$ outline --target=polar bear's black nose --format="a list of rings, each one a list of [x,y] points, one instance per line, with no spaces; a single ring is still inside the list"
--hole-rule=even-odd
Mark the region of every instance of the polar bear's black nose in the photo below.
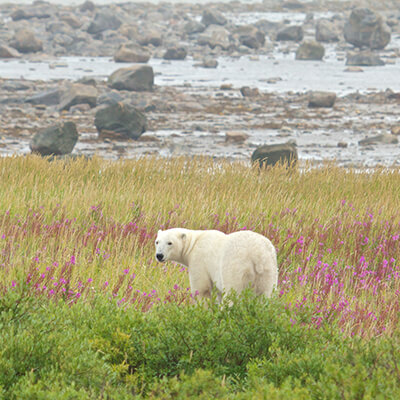
[[[158,253],[157,252],[156,257],[158,261],[163,261],[164,256],[162,255],[164,254]]]

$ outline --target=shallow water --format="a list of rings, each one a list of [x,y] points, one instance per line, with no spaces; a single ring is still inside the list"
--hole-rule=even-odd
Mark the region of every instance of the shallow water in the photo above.
[[[227,57],[218,57],[218,67],[212,70],[193,66],[197,63],[191,58],[181,61],[165,61],[161,59],[151,59],[148,64],[153,67],[155,74],[155,84],[163,86],[174,86],[189,85],[195,87],[218,87],[222,84],[229,84],[236,88],[244,86],[257,87],[262,91],[286,92],[290,91],[299,92],[314,90],[335,91],[339,96],[354,92],[382,91],[389,88],[395,91],[400,91],[400,63],[391,64],[381,67],[363,67],[364,72],[347,72],[343,61],[338,61],[333,54],[328,54],[323,62],[294,60],[294,54],[277,54],[272,57],[266,56],[260,56],[255,60],[247,56],[236,59]],[[114,70],[125,67],[129,64],[115,63],[112,59],[101,57],[90,58],[78,57],[63,57],[57,60],[34,62],[23,60],[0,61],[0,78],[7,79],[50,80],[76,80],[85,76],[94,76],[105,80]],[[271,78],[275,83],[270,83]]]

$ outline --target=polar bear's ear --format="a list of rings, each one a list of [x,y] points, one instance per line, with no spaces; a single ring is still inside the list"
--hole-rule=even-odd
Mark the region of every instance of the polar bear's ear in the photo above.
[[[181,239],[184,241],[186,238],[186,233],[182,233],[181,235]]]

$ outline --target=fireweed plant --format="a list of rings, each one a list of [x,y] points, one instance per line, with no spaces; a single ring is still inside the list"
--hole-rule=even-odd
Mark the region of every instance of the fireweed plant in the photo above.
[[[0,358],[0,398],[34,398],[29,393],[58,393],[55,398],[110,398],[129,398],[133,395],[166,398],[210,397],[225,398],[263,398],[262,392],[273,398],[361,398],[365,394],[375,397],[384,389],[389,399],[400,386],[398,353],[400,294],[400,175],[397,169],[352,170],[329,165],[319,168],[288,169],[280,166],[262,171],[242,163],[183,158],[164,159],[152,158],[111,162],[99,158],[50,161],[36,156],[0,158],[0,344],[4,350]],[[158,230],[177,226],[193,229],[217,229],[227,233],[248,228],[269,237],[278,250],[279,286],[265,313],[260,302],[239,303],[227,310],[211,304],[206,308],[198,304],[190,293],[186,267],[172,263],[158,264],[154,257],[154,240]],[[54,382],[50,390],[46,382]]]
[[[400,266],[400,221],[398,210],[400,195],[400,179],[398,171],[381,169],[365,172],[347,170],[329,166],[304,172],[276,168],[261,172],[238,163],[215,163],[205,159],[190,160],[183,158],[169,160],[149,159],[111,163],[99,159],[51,162],[35,157],[19,157],[0,160],[1,187],[0,196],[0,260],[1,286],[3,291],[11,290],[18,285],[27,285],[33,294],[55,299],[61,298],[72,304],[98,293],[116,300],[121,307],[135,306],[146,312],[154,305],[167,302],[188,303],[190,296],[185,268],[171,263],[163,265],[155,262],[153,243],[157,230],[177,226],[199,229],[217,229],[227,233],[243,229],[251,229],[268,237],[277,248],[280,273],[278,295],[292,312],[292,323],[305,323],[317,329],[323,324],[333,324],[347,335],[376,336],[392,334],[399,322]]]

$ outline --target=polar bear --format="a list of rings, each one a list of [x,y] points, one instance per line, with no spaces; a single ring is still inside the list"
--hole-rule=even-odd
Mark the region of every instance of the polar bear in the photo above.
[[[240,231],[228,234],[215,230],[191,230],[183,228],[174,228],[159,232],[155,241],[156,253],[156,258],[159,262],[174,261],[188,267],[189,279],[192,293],[210,299],[213,288],[217,289],[218,300],[221,301],[221,297],[233,290],[239,293],[247,287],[251,287],[257,295],[264,295],[269,298],[278,282],[278,271],[276,251],[273,245],[266,237],[251,231]]]

